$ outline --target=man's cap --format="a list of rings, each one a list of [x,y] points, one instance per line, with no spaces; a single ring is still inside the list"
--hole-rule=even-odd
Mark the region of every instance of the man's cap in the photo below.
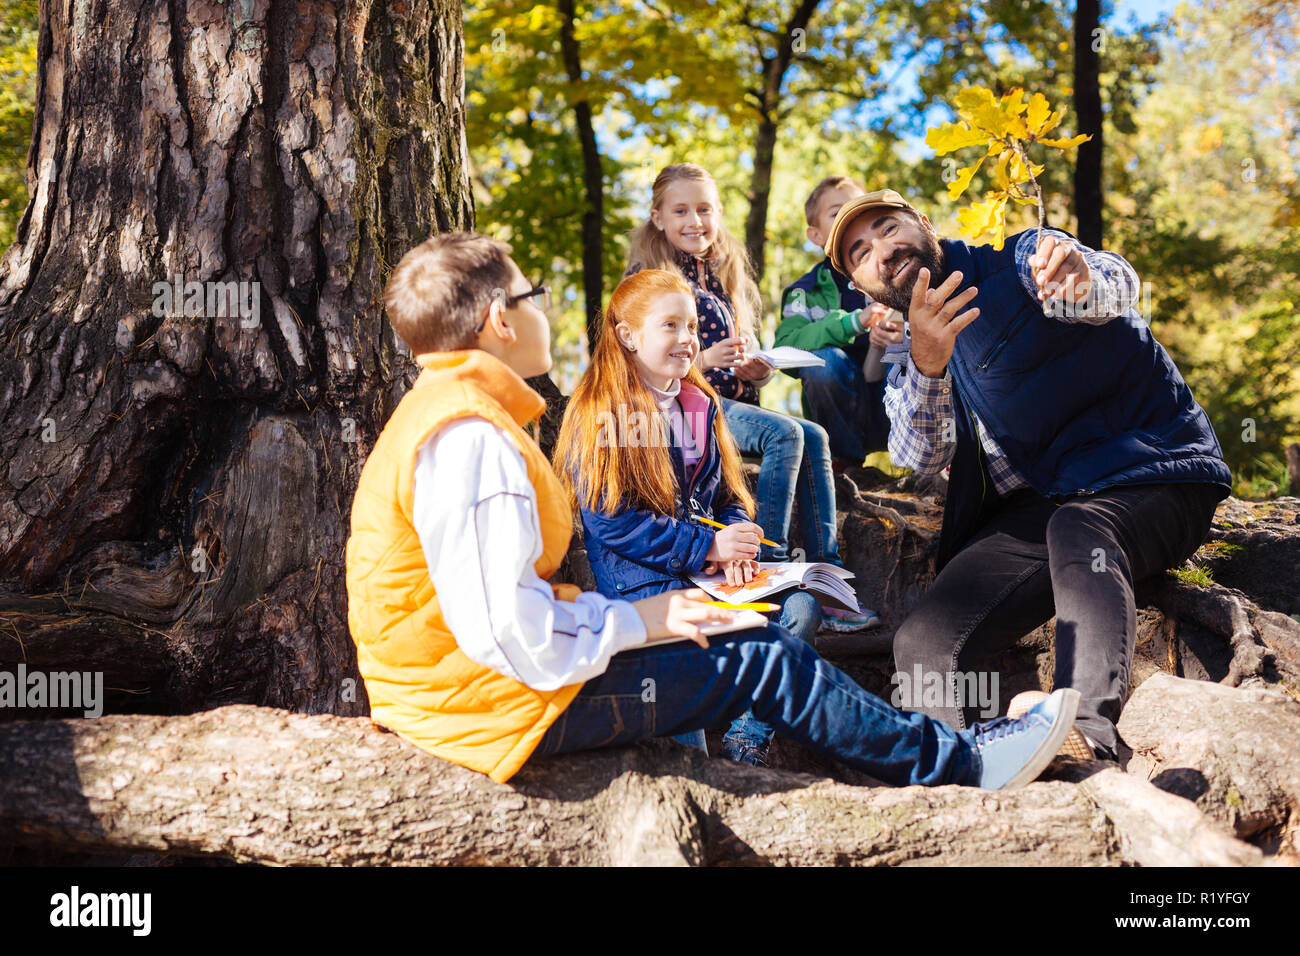
[[[883,207],[908,209],[920,215],[899,193],[890,189],[883,189],[867,193],[848,202],[841,207],[831,228],[826,245],[826,251],[834,268],[845,274],[849,274],[842,261],[840,246],[849,224],[863,213],[871,209]]]

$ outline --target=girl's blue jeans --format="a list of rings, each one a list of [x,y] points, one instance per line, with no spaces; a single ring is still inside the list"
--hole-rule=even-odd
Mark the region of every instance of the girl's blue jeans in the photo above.
[[[812,647],[775,624],[762,628],[714,637],[706,650],[688,641],[661,645],[616,654],[604,674],[588,681],[544,736],[534,757],[626,744],[649,737],[678,735],[732,719],[748,710],[787,737],[820,754],[839,761],[890,785],[974,784],[981,770],[971,731],[957,731],[918,712],[902,712],[867,691],[818,656]]]
[[[722,405],[727,425],[742,454],[761,455],[762,460],[757,488],[757,523],[763,527],[765,537],[778,543],[776,548],[762,546],[760,561],[786,561],[791,559],[788,546],[792,507],[797,497],[803,528],[803,542],[807,561],[839,564],[834,483],[827,432],[816,423],[759,407],[723,398]]]

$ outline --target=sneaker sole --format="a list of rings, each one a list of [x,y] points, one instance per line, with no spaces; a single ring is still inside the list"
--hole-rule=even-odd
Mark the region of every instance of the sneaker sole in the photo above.
[[[880,626],[881,621],[878,617],[874,617],[865,622],[859,623],[851,623],[839,621],[824,615],[818,632],[826,632],[840,634],[855,633],[868,630]]]
[[[1006,790],[1019,788],[1035,780],[1047,767],[1055,757],[1062,744],[1072,729],[1081,698],[1080,692],[1073,689],[1063,689],[1061,707],[1047,737],[1034,753],[1026,764],[1008,781],[997,789]]]
[[[1076,729],[1072,728],[1057,755],[1084,761],[1092,761],[1096,759],[1096,755],[1084,736]],[[1006,716],[1010,718],[1019,717],[1035,706],[1048,698],[1049,694],[1039,691],[1027,691],[1015,696],[1009,704]]]

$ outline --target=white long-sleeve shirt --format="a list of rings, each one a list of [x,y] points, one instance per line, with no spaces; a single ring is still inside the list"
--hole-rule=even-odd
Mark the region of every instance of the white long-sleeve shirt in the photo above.
[[[537,575],[533,565],[543,552],[536,495],[520,451],[496,425],[477,417],[456,420],[431,435],[418,449],[415,473],[413,520],[446,623],[461,650],[475,662],[539,690],[553,690],[603,674],[613,653],[645,642],[647,633],[633,604],[589,592],[572,602],[557,600],[550,585]]]

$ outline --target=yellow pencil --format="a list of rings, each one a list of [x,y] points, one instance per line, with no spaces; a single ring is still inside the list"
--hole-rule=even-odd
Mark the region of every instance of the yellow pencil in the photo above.
[[[690,516],[695,520],[709,526],[724,530],[727,526],[719,522],[696,515]],[[776,542],[764,538],[760,538],[761,543],[770,547],[777,547]]]
[[[764,613],[770,613],[780,610],[780,605],[766,602],[740,603],[731,603],[723,601],[710,601],[705,603],[711,606],[723,609],[732,610],[752,610]]]

